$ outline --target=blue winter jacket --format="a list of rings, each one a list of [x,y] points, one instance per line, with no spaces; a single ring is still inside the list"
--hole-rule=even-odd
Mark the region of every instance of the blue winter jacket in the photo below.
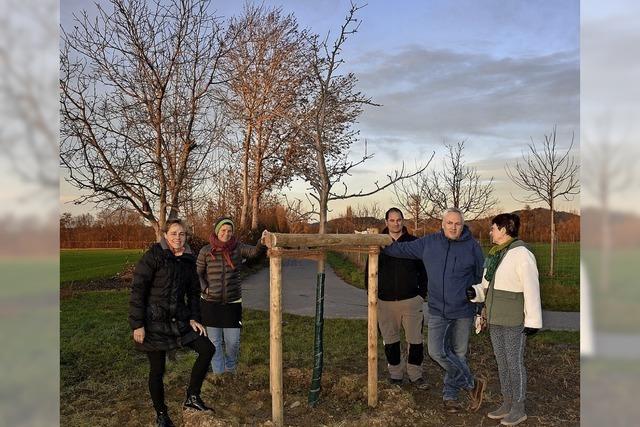
[[[395,242],[391,245],[383,249],[383,253],[390,256],[409,259],[421,259],[426,267],[428,282],[428,305],[430,314],[434,314],[445,318],[452,319],[471,317],[475,314],[475,305],[469,302],[466,297],[466,289],[475,284],[481,283],[483,269],[484,257],[480,246],[472,236],[466,224],[458,240],[449,240],[441,230],[410,242]]]

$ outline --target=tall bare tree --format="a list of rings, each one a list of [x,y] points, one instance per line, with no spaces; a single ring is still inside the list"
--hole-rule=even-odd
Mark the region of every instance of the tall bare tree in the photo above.
[[[415,175],[426,168],[426,165],[411,173],[405,172],[404,163],[401,169],[388,174],[384,182],[375,181],[372,188],[368,190],[350,191],[343,180],[357,167],[374,156],[366,151],[366,140],[364,155],[358,160],[351,160],[349,150],[356,141],[360,131],[352,128],[365,106],[380,106],[356,89],[357,77],[352,73],[341,74],[339,68],[345,62],[341,56],[342,48],[349,36],[356,33],[362,21],[358,21],[356,14],[362,7],[352,3],[351,7],[343,23],[337,36],[333,41],[329,41],[329,35],[321,41],[317,36],[312,39],[313,55],[311,63],[311,76],[308,82],[308,99],[303,103],[300,115],[303,121],[303,131],[304,147],[307,161],[300,167],[299,174],[310,186],[310,197],[316,213],[319,217],[319,233],[324,234],[326,230],[328,207],[330,201],[369,196],[383,190],[401,180]]]
[[[242,16],[231,20],[231,28],[238,33],[238,43],[225,62],[230,78],[228,82],[227,101],[235,121],[241,129],[243,140],[241,150],[242,186],[243,202],[239,224],[240,228],[246,228],[249,207],[251,211],[251,230],[257,230],[261,195],[276,186],[286,185],[292,178],[294,171],[292,165],[301,158],[296,150],[299,130],[287,118],[294,110],[308,66],[310,52],[307,32],[299,29],[294,14],[284,15],[280,9],[268,9],[262,5],[258,6],[246,4]]]
[[[426,170],[410,178],[393,184],[393,190],[395,198],[395,202],[413,219],[414,227],[414,231],[418,230],[420,223],[429,217],[433,217],[434,206],[428,198],[428,184],[429,184],[427,171]],[[427,167],[431,162],[435,153],[434,152],[427,162]]]
[[[57,2],[28,0],[22,1],[10,0],[3,3],[3,8],[11,13],[3,13],[0,19],[0,92],[0,115],[3,125],[0,131],[0,146],[3,154],[10,159],[9,165],[12,170],[24,183],[37,185],[48,192],[57,191],[59,187],[57,117],[55,107],[57,92],[57,84],[55,76],[56,64],[55,50],[58,30],[56,20],[51,17],[57,13]]]
[[[571,200],[571,196],[579,193],[579,165],[571,155],[571,151],[574,141],[574,134],[572,134],[571,142],[566,152],[560,153],[556,142],[557,130],[555,124],[550,135],[544,135],[544,141],[540,150],[532,139],[528,147],[528,153],[523,155],[522,161],[517,161],[513,169],[509,165],[505,167],[507,174],[518,187],[531,194],[523,199],[513,198],[525,203],[545,202],[549,207],[550,213],[550,261],[548,273],[550,277],[554,275],[555,233],[555,200],[561,196],[566,200]]]
[[[433,170],[424,189],[427,198],[432,204],[431,217],[440,218],[444,210],[450,207],[454,207],[460,210],[468,220],[474,220],[486,214],[497,204],[497,200],[493,197],[493,177],[489,178],[489,183],[485,183],[478,173],[476,168],[468,166],[464,159],[464,153],[465,141],[461,141],[455,144],[444,144],[448,151],[448,155],[444,160],[444,167],[439,170]]]
[[[598,141],[588,141],[583,147],[581,180],[586,190],[594,196],[599,203],[600,229],[600,285],[604,290],[608,290],[610,286],[610,277],[611,255],[613,244],[610,215],[611,209],[611,196],[631,187],[630,183],[634,182],[636,172],[634,168],[638,153],[631,152],[628,146],[622,143],[613,141],[613,135],[607,135],[603,137],[598,137]],[[606,129],[610,128],[610,124],[604,123],[601,128]]]
[[[180,0],[168,1],[110,0],[110,11],[98,4],[96,19],[90,19],[85,12],[76,18],[74,28],[68,32],[62,28],[61,75],[61,162],[68,170],[68,181],[77,188],[89,192],[77,199],[78,203],[89,201],[102,205],[120,204],[132,208],[153,225],[158,239],[167,218],[177,214],[185,200],[184,187],[204,182],[210,171],[209,155],[220,139],[224,121],[214,92],[220,81],[219,62],[233,45],[233,38],[223,30],[220,21],[208,11],[210,1]]]
[[[381,185],[377,180],[373,189],[350,192],[343,180],[353,169],[372,157],[366,151],[360,160],[350,160],[349,149],[356,140],[359,133],[353,126],[366,105],[375,106],[371,99],[356,89],[357,77],[352,73],[342,74],[340,68],[344,63],[341,53],[344,44],[350,35],[356,33],[361,22],[356,17],[356,13],[362,8],[353,3],[334,41],[329,41],[329,33],[323,40],[316,36],[312,38],[311,72],[305,87],[306,98],[300,103],[297,117],[300,121],[303,145],[301,147],[307,161],[299,167],[299,174],[310,186],[309,197],[317,203],[317,213],[319,217],[319,234],[326,234],[328,205],[330,201],[368,196],[376,193],[413,174],[405,173],[404,168],[387,175],[387,181]],[[322,321],[325,266],[325,261],[322,257],[318,263],[318,277],[316,313],[316,332],[314,368],[309,402],[313,405],[319,400],[320,380],[322,369]],[[340,191],[334,187],[339,183],[343,184]]]

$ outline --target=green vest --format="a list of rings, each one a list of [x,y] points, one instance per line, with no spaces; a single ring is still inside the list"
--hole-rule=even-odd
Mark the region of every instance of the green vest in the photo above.
[[[496,275],[495,274],[489,285],[487,295],[485,301],[488,325],[515,326],[523,325],[524,321],[524,296],[523,292],[516,292],[494,289],[494,283]],[[506,254],[510,249],[527,245],[520,240],[514,240],[500,259],[499,265]]]

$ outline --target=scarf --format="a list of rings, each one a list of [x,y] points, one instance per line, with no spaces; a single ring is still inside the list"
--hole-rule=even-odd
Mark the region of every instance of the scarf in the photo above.
[[[489,251],[487,256],[485,260],[485,268],[486,270],[484,278],[490,283],[493,279],[498,266],[504,254],[508,249],[511,244],[515,239],[511,238],[504,243],[500,245],[494,245]]]
[[[234,269],[235,267],[231,260],[230,253],[237,247],[238,241],[234,235],[229,241],[225,242],[220,241],[215,233],[215,232],[210,235],[209,240],[211,247],[211,253],[212,259],[216,260],[216,253],[220,253],[228,266]]]

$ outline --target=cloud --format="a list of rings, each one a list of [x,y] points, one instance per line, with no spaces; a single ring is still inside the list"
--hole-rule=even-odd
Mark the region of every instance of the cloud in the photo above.
[[[481,137],[498,140],[502,138],[525,140],[544,131],[548,133],[555,123],[560,128],[579,129],[579,55],[577,50],[556,53],[540,56],[497,58],[487,54],[471,54],[442,49],[435,50],[417,46],[408,46],[397,53],[370,52],[362,58],[369,64],[358,73],[360,89],[383,107],[367,109],[361,118],[360,124],[364,137],[370,134],[383,135],[388,138],[400,138],[417,143],[439,143],[444,139],[471,139]]]

